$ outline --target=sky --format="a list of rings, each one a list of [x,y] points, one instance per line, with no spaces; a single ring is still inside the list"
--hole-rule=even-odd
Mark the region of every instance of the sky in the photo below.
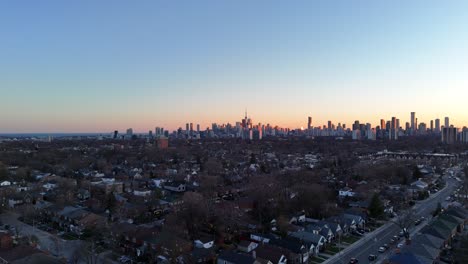
[[[172,130],[191,122],[204,128],[214,123],[234,123],[242,118],[246,108],[254,122],[296,128],[307,125],[307,116],[313,116],[313,126],[323,125],[329,120],[349,125],[356,120],[376,126],[380,119],[390,120],[393,115],[399,118],[402,125],[410,119],[410,112],[415,111],[419,121],[428,123],[433,119],[449,116],[453,125],[460,127],[468,125],[467,103],[468,97],[468,1],[397,0],[391,1],[368,0],[262,1],[241,0],[237,1],[146,1],[94,0],[70,1],[34,0],[0,1],[0,133],[55,132],[108,132],[130,128],[142,133],[158,126]]]

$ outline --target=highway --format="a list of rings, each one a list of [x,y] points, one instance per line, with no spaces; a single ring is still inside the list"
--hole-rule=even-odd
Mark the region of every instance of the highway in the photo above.
[[[397,244],[404,242],[404,239],[400,238],[399,242],[391,246],[390,241],[394,235],[398,236],[401,228],[395,223],[391,221],[383,226],[372,232],[367,234],[360,240],[348,247],[338,254],[330,258],[322,263],[329,264],[337,264],[339,263],[348,264],[351,258],[355,258],[359,260],[359,263],[380,263],[392,253],[395,249]],[[412,209],[416,218],[424,217],[427,219],[416,228],[413,226],[409,231],[411,236],[426,224],[432,217],[432,212],[436,209],[438,202],[444,203],[446,197],[453,194],[459,183],[455,180],[448,177],[448,175],[444,175],[443,178],[446,182],[446,186],[441,190],[436,193],[431,195],[428,199],[418,202]],[[387,252],[379,255],[378,250],[384,243],[390,245],[390,248]],[[371,262],[368,260],[368,256],[372,254],[378,256],[378,260]]]

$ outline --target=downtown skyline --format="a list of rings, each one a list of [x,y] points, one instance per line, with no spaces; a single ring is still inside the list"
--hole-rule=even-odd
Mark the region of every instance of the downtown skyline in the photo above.
[[[370,1],[337,4],[332,1],[299,1],[294,4],[274,2],[267,3],[241,1],[234,3],[219,3],[215,1],[200,1],[195,3],[167,3],[142,0],[138,5],[114,0],[111,7],[106,1],[65,3],[54,0],[28,3],[0,2],[0,26],[3,40],[0,45],[0,133],[63,133],[106,132],[116,129],[122,131],[130,127],[141,134],[157,125],[173,131],[189,122],[200,124],[203,129],[214,123],[231,123],[239,119],[239,114],[246,106],[256,122],[294,129],[307,126],[306,116],[312,116],[315,124],[327,124],[328,120],[349,125],[358,120],[376,125],[382,117],[387,120],[394,116],[407,121],[409,112],[417,111],[419,120],[428,123],[434,119],[450,116],[452,124],[460,128],[468,124],[468,115],[465,108],[468,93],[466,75],[468,71],[468,35],[466,31],[468,2],[440,3],[436,1],[393,1],[389,3]]]

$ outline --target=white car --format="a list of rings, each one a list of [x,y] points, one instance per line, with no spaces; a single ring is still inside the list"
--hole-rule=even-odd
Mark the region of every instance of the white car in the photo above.
[[[379,253],[384,253],[386,250],[386,248],[384,247],[380,247],[378,250]]]
[[[397,248],[401,249],[404,245],[404,243],[399,243],[397,246]]]

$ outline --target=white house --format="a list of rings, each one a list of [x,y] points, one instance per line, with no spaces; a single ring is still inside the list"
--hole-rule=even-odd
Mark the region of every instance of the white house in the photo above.
[[[171,183],[166,183],[164,187],[166,189],[175,192],[185,192],[186,188],[186,185],[184,183],[176,182],[169,182]]]
[[[48,182],[43,185],[43,188],[47,190],[48,191],[56,188],[57,187],[57,183],[55,182],[51,182],[53,181],[49,182]]]
[[[194,241],[195,247],[199,248],[203,248],[207,249],[212,248],[214,244],[214,240],[210,238],[206,237],[205,237]]]
[[[141,196],[143,197],[151,195],[151,190],[141,189],[139,190],[134,190],[133,193],[135,196]]]
[[[352,191],[352,189],[348,187],[346,187],[340,190],[339,191],[339,196],[343,198],[346,197],[353,197],[357,194],[356,193]]]
[[[243,251],[241,252],[249,253],[251,252],[258,247],[258,243],[252,242],[253,241],[242,240],[238,245],[238,250]]]
[[[413,186],[419,189],[423,190],[428,188],[428,184],[420,179],[416,181],[412,183],[411,182],[411,186]]]
[[[7,186],[11,186],[12,183],[9,181],[2,181],[1,183],[0,181],[0,186],[3,187]]]

